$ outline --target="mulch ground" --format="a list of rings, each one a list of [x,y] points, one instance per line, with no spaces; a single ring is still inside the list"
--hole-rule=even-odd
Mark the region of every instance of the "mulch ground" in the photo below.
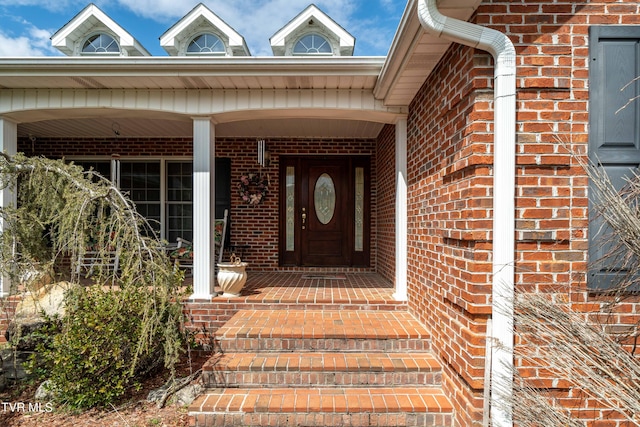
[[[32,410],[36,404],[33,398],[36,387],[22,384],[10,388],[0,394],[0,426],[5,427],[19,426],[24,427],[46,426],[51,427],[159,427],[188,427],[188,416],[186,407],[169,403],[162,408],[158,408],[157,404],[145,401],[149,392],[164,385],[170,376],[167,372],[161,372],[151,377],[142,382],[142,388],[138,391],[132,391],[124,398],[122,402],[108,409],[93,409],[78,413],[72,413],[60,408],[53,408],[45,403],[40,403],[40,412],[28,412],[28,405],[31,404]],[[177,377],[185,377],[198,370],[206,359],[200,358],[189,362],[183,361],[178,368]]]

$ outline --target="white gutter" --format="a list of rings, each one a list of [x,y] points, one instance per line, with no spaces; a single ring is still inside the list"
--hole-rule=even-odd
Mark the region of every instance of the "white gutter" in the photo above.
[[[515,49],[507,36],[498,31],[442,15],[437,8],[436,0],[418,0],[418,17],[424,29],[431,34],[461,44],[486,51],[492,54],[495,64],[494,81],[494,170],[493,205],[493,258],[492,317],[491,339],[492,345],[490,370],[491,386],[491,421],[493,427],[505,427],[513,425],[511,401],[513,386],[513,322],[515,227],[515,142],[516,79]]]

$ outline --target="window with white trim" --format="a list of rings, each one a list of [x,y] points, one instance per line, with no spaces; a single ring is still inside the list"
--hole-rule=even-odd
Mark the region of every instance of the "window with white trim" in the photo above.
[[[82,54],[85,55],[106,54],[111,55],[120,53],[120,47],[116,40],[111,35],[104,33],[98,33],[93,35],[92,35],[86,39],[82,47]]]
[[[326,38],[316,33],[313,33],[302,36],[295,44],[293,50],[293,55],[331,55],[333,51],[331,44]]]
[[[223,41],[219,37],[214,34],[209,33],[205,33],[194,37],[187,47],[187,54],[194,55],[224,55],[226,52],[226,47]]]
[[[178,236],[188,240],[193,240],[193,164],[190,162],[171,161],[167,163],[167,192],[166,196],[167,214],[167,218],[166,235],[169,242],[175,242]]]
[[[120,188],[135,204],[137,211],[145,217],[160,237],[170,242],[175,242],[178,236],[193,241],[193,162],[188,160],[154,159],[148,160],[120,159],[118,168],[111,168],[111,160],[98,159],[96,160],[74,160],[75,164],[81,166],[86,170],[90,169],[111,180],[120,183]],[[222,212],[231,207],[231,163],[229,158],[216,158],[216,218],[222,217]],[[112,170],[119,171],[120,177],[112,177]]]
[[[159,233],[161,225],[161,174],[159,161],[141,162],[128,162],[122,161],[120,165],[120,177],[119,181],[121,190],[129,195],[129,197],[135,204],[137,211],[148,220],[152,228]]]

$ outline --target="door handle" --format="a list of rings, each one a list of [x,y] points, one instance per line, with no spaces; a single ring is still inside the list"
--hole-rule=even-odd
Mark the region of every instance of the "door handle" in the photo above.
[[[302,229],[305,229],[306,219],[306,209],[304,208],[302,208],[302,216],[301,214],[302,222]]]

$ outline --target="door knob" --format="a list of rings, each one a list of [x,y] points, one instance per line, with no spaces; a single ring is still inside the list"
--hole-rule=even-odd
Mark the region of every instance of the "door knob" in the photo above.
[[[302,208],[302,213],[301,218],[302,216],[302,229],[305,229],[306,217],[306,212],[305,208]]]

